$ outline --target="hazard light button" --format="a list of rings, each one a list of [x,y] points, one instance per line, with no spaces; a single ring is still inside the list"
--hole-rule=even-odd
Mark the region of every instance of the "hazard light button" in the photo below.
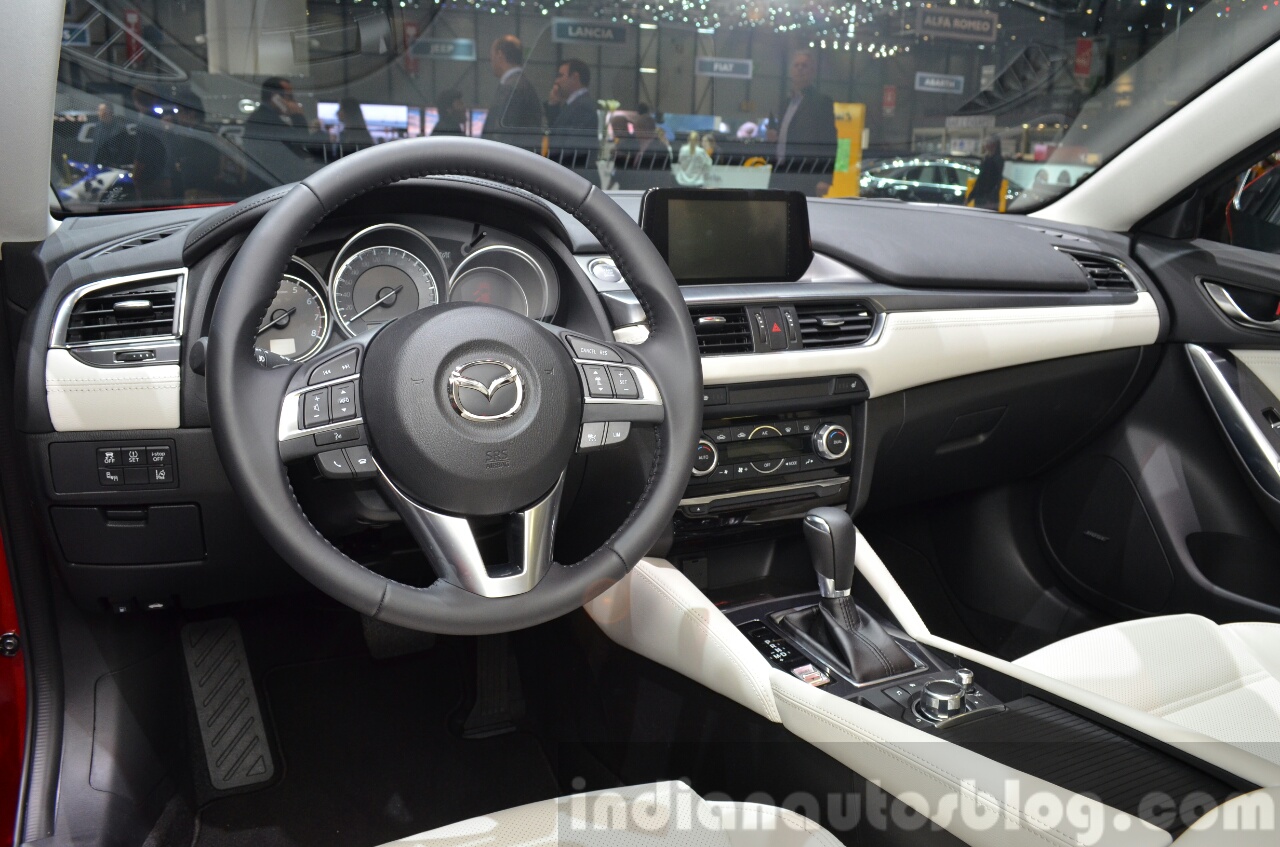
[[[765,327],[770,350],[785,350],[788,346],[787,334],[785,328],[785,320],[780,309],[776,308],[764,308]]]

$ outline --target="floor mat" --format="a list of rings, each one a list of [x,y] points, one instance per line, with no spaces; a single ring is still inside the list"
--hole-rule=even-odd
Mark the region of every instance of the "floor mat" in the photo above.
[[[365,657],[348,657],[278,668],[266,674],[265,694],[280,753],[282,777],[268,789],[216,799],[201,809],[194,847],[297,847],[317,845],[368,847],[456,821],[560,794],[551,766],[534,736],[520,732],[482,740],[462,740],[448,729],[449,712],[459,700],[464,663],[461,653],[441,644],[427,656],[379,663]]]

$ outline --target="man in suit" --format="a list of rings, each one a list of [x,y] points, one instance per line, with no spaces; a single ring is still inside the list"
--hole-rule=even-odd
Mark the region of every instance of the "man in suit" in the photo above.
[[[530,147],[537,145],[542,131],[542,104],[532,85],[524,76],[524,50],[518,37],[506,34],[493,42],[490,53],[491,69],[500,82],[484,123],[482,137]]]
[[[598,148],[599,121],[596,103],[590,94],[589,87],[591,76],[589,66],[581,60],[574,58],[561,63],[551,90],[546,109],[550,131],[549,149],[578,158],[590,158],[589,154]]]
[[[780,106],[775,168],[811,172],[820,160],[822,170],[816,172],[815,185],[818,180],[829,182],[830,160],[835,158],[837,143],[833,99],[816,90],[817,62],[814,52],[803,48],[792,53],[789,70],[790,90],[788,99]]]

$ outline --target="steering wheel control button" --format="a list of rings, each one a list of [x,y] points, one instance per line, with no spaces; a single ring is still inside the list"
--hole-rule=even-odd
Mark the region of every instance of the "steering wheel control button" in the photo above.
[[[614,390],[605,366],[591,365],[582,365],[582,372],[585,378],[589,396],[593,398],[601,398],[614,399]]]
[[[103,468],[98,470],[98,476],[100,484],[104,486],[118,486],[124,484],[124,476],[121,470],[113,468]]]
[[[317,454],[316,461],[318,468],[325,477],[333,479],[348,479],[352,477],[353,473],[345,452],[340,449]]]
[[[921,716],[929,720],[939,722],[963,713],[965,709],[965,688],[952,680],[932,680],[926,684],[918,704]]]
[[[355,386],[354,381],[334,386],[330,390],[330,422],[337,422],[352,419],[358,414]]]
[[[610,366],[608,370],[613,387],[615,397],[619,399],[639,399],[640,395],[634,376],[629,368],[617,366]]]
[[[301,427],[313,427],[326,424],[330,422],[329,407],[329,389],[324,389],[306,392],[302,400],[301,411]]]
[[[823,458],[831,461],[838,460],[846,456],[850,448],[850,439],[848,431],[843,427],[837,424],[825,424],[818,429],[813,438],[814,451]]]
[[[578,447],[579,451],[587,451],[603,446],[604,443],[606,423],[587,423],[582,426],[581,434]]]
[[[361,439],[363,432],[359,425],[317,433],[313,436],[316,446],[321,447],[355,441]]]
[[[358,350],[351,350],[318,365],[312,369],[308,379],[308,385],[313,385],[355,375],[357,373],[358,357]]]
[[[353,446],[344,449],[348,464],[355,478],[368,478],[376,475],[376,467],[368,446]]]
[[[621,443],[626,440],[629,435],[630,427],[630,422],[611,422],[605,424],[605,431],[604,442],[605,446],[610,446]]]
[[[622,359],[618,353],[610,348],[598,342],[584,338],[570,335],[565,337],[574,357],[581,360],[621,363]]]
[[[692,473],[694,477],[705,477],[714,471],[718,462],[718,452],[713,444],[705,439],[701,439],[695,449],[695,455]]]

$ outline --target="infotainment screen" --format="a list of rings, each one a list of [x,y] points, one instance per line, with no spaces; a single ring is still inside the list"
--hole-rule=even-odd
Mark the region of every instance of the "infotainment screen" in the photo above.
[[[806,203],[803,194],[787,191],[712,189],[653,189],[645,194],[641,210],[641,225],[668,264],[677,281],[683,284],[746,282],[789,282],[801,278],[812,259]]]

